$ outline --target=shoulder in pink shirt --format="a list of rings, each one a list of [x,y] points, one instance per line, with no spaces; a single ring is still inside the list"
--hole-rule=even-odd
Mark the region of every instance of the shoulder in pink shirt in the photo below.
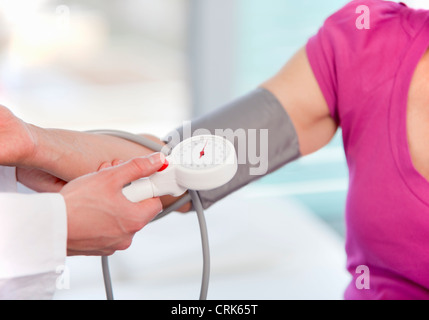
[[[354,0],[327,19],[317,34],[309,40],[306,49],[311,66],[329,107],[332,116],[341,127],[349,170],[350,181],[346,209],[347,232],[346,237],[347,267],[353,278],[345,293],[345,299],[429,299],[429,183],[415,169],[412,163],[407,141],[406,118],[408,92],[415,69],[423,55],[429,47],[429,11],[412,9],[394,2],[378,0]],[[356,22],[362,12],[355,10],[362,5],[367,6],[370,14],[369,29],[358,28]],[[359,266],[365,266],[369,272],[369,289],[355,284],[361,275]]]

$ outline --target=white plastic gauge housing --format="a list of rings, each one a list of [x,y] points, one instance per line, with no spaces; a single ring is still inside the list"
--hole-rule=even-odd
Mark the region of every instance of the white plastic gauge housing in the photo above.
[[[190,138],[182,142],[173,149],[170,156],[166,157],[166,164],[161,171],[148,178],[142,179],[132,183],[128,186],[124,188],[123,193],[130,201],[137,202],[150,198],[169,194],[177,197],[189,190],[194,190],[199,191],[215,189],[222,186],[227,183],[235,176],[238,166],[236,152],[233,144],[221,136],[203,135]]]
[[[237,169],[237,159],[235,149],[232,143],[222,137],[202,135],[194,137],[186,140],[173,149],[171,156],[171,160],[176,167],[176,177],[178,184],[188,189],[201,191],[214,189],[223,185],[230,181],[236,173]]]

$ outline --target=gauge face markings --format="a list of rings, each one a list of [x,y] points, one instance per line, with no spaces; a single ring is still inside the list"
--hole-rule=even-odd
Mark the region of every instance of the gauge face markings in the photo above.
[[[177,163],[188,169],[197,170],[202,170],[211,169],[221,165],[224,165],[228,156],[231,151],[228,145],[224,139],[214,136],[198,136],[187,140],[182,143],[177,151],[176,156]]]

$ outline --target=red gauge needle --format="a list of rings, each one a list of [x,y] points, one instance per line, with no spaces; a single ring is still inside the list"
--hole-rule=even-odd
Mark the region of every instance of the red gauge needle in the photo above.
[[[206,141],[206,143],[204,147],[200,153],[200,159],[205,155],[205,151],[204,151],[207,145],[208,141]]]

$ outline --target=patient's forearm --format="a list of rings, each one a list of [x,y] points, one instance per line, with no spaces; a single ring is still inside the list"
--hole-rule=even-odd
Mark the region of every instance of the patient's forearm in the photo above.
[[[30,126],[35,138],[36,150],[35,154],[30,163],[26,163],[26,166],[35,167],[50,173],[66,181],[69,181],[85,174],[97,171],[102,162],[118,159],[126,161],[134,157],[143,156],[153,153],[153,151],[132,142],[115,137],[82,132],[54,129],[44,129],[34,126]]]
[[[105,135],[56,129],[42,129],[31,125],[31,129],[35,138],[36,148],[35,156],[26,165],[30,167],[35,167],[50,173],[55,176],[64,180],[69,181],[88,173],[97,171],[101,163],[117,159],[126,161],[131,158],[148,155],[154,152],[154,151],[132,142],[119,138]],[[161,200],[165,208],[177,201],[179,199],[171,196],[162,196]],[[189,202],[177,211],[188,212],[191,208]],[[158,143],[163,144],[160,140],[153,136],[145,136]]]

